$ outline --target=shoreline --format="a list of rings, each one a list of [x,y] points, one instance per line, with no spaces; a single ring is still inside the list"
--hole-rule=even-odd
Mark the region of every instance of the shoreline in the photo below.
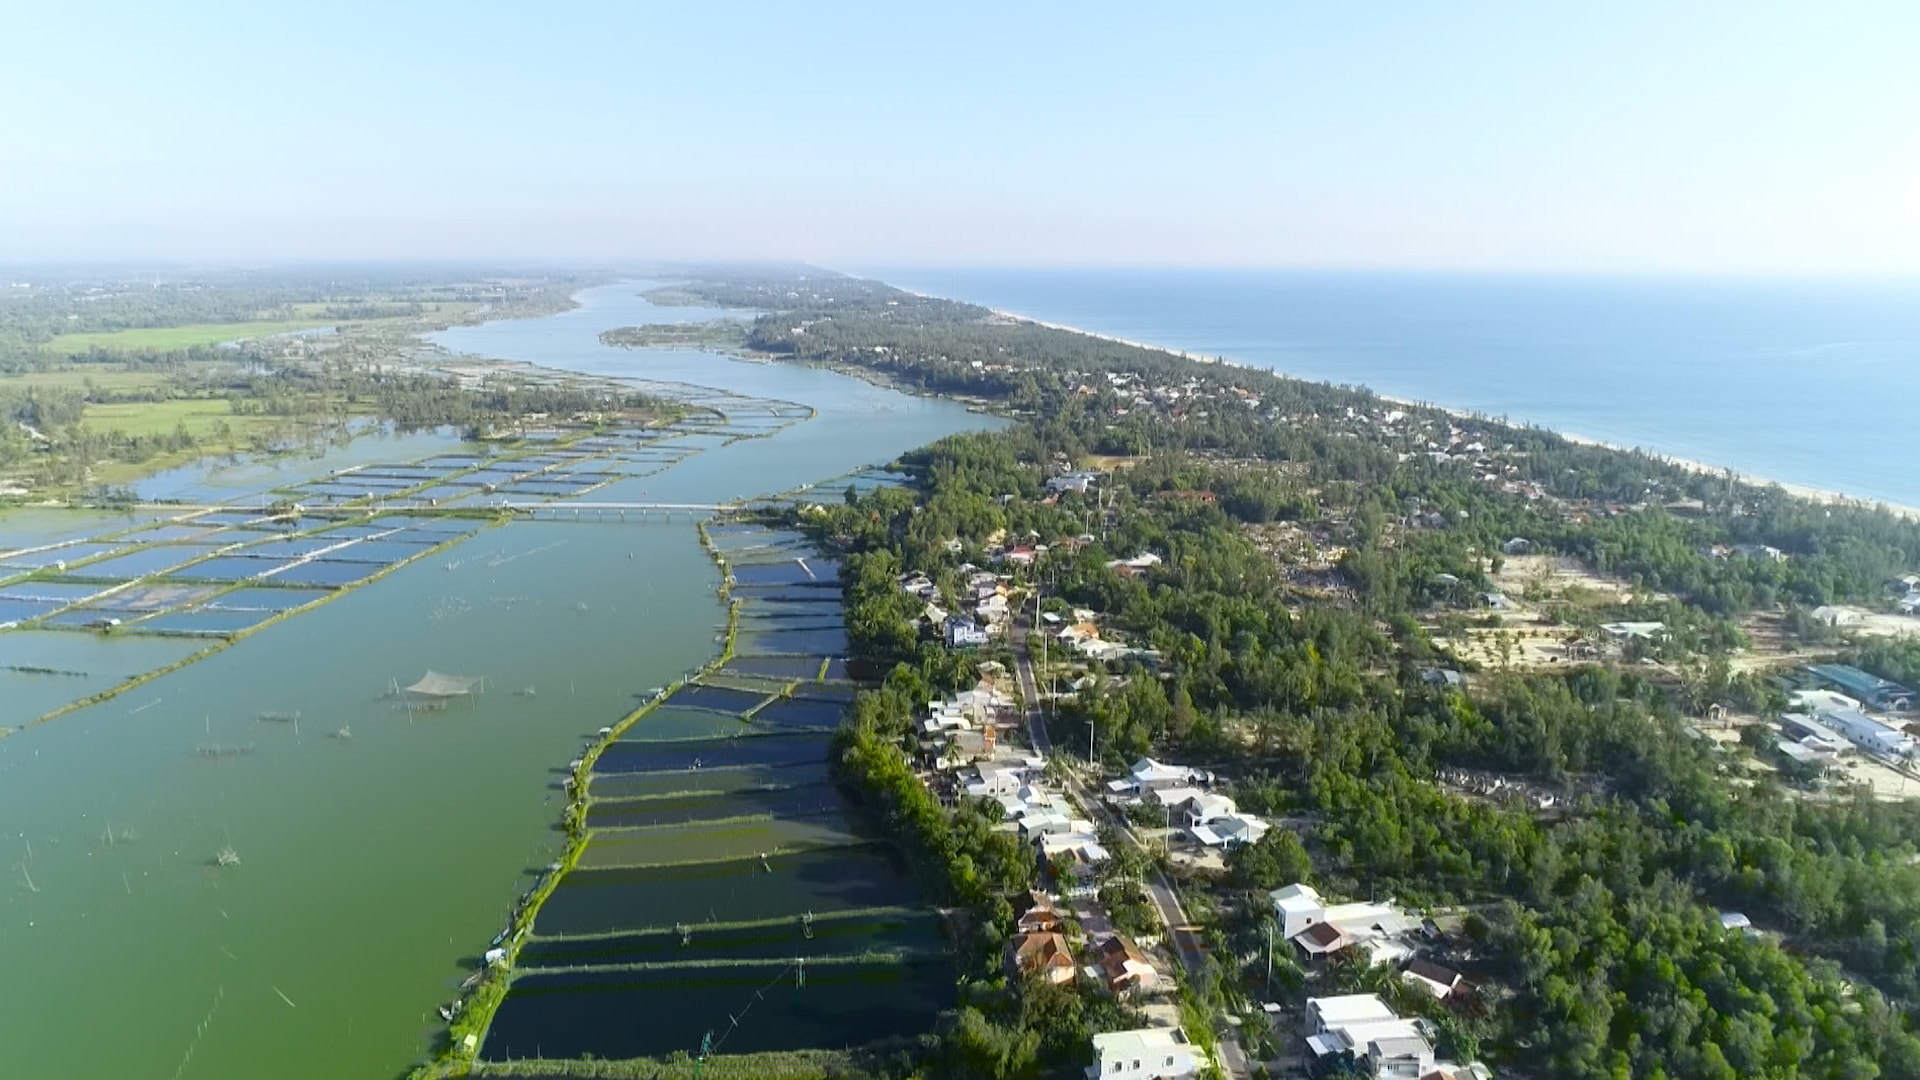
[[[1920,522],[1920,507],[1860,496],[1813,485],[1778,480],[1745,473],[1730,467],[1713,465],[1644,448],[1629,447],[1602,439],[1515,420],[1500,420],[1468,410],[1366,390],[1384,402],[1407,407],[1434,410],[1460,419],[1501,423],[1514,427],[1530,427],[1556,435],[1572,443],[1644,456],[1690,472],[1712,475],[1732,474],[1736,481],[1746,486],[1760,488],[1777,487],[1788,494],[1821,505],[1868,509],[1883,509],[1897,517]],[[1205,356],[1168,346],[1148,343],[978,304],[994,316],[1206,364],[1267,373],[1287,379],[1335,385],[1326,380],[1308,378],[1277,369],[1257,366],[1222,356]],[[908,289],[900,290],[927,299],[953,299]]]

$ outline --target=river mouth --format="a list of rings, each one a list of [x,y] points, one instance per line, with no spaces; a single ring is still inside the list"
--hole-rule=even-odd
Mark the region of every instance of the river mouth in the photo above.
[[[498,525],[478,519],[451,535],[435,531],[459,519],[459,501],[395,522],[351,513],[354,493],[486,465],[485,452],[434,443],[416,455],[359,453],[360,481],[310,489],[316,513],[341,513],[287,538],[260,527],[258,511],[214,511],[182,525],[123,515],[0,516],[0,550],[116,534],[90,557],[141,556],[114,576],[183,555],[156,546],[224,541],[287,545],[247,555],[223,550],[179,565],[177,605],[140,614],[154,633],[101,633],[72,627],[0,631],[0,729],[20,728],[0,742],[0,816],[18,836],[1,902],[0,1038],[21,1075],[144,1075],[160,1062],[195,1077],[394,1075],[427,1054],[444,1029],[433,1010],[451,1000],[509,911],[563,848],[564,766],[663,687],[713,660],[727,621],[719,569],[701,546],[694,514],[543,511]],[[835,479],[950,433],[992,426],[991,419],[821,371],[792,372],[700,354],[665,362],[702,365],[714,400],[759,416],[721,435],[682,428],[623,455],[589,496],[528,489],[525,499],[717,504]],[[744,654],[722,691],[805,677],[844,680],[845,663],[821,647],[836,630],[818,619],[785,629],[771,616],[747,636],[797,650]],[[767,708],[765,729],[811,741],[816,769],[825,713],[796,695],[793,707]],[[479,691],[415,709],[393,695],[430,672],[483,680]],[[634,728],[631,775],[609,779],[607,794],[642,795],[663,781],[637,766],[674,732]],[[600,374],[658,374],[657,357],[575,341]],[[45,713],[178,663],[250,625],[260,629],[200,659],[43,723]],[[133,578],[74,576],[30,604],[88,602]],[[475,352],[536,365],[556,357],[514,345],[529,319],[493,338],[468,336]],[[738,715],[687,705],[683,738],[741,727]],[[300,549],[327,532],[368,546],[328,559]],[[43,575],[37,567],[0,568],[0,603]],[[818,852],[829,835],[791,828],[770,838]],[[807,399],[806,408],[767,403],[769,379]],[[634,322],[639,309],[620,300],[602,328]],[[115,1039],[92,1038],[100,1014],[115,1016]],[[76,969],[113,974],[85,981],[51,976]],[[296,477],[297,484],[325,484],[331,466]],[[564,455],[542,465],[585,477]]]

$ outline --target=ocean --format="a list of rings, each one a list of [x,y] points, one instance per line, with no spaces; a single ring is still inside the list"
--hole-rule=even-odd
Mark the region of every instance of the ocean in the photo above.
[[[1740,475],[1920,507],[1920,283],[1208,270],[919,269],[894,267],[858,270],[897,286],[1152,345],[1264,367],[1298,377],[1369,388],[1385,395],[1480,413],[1737,471]]]

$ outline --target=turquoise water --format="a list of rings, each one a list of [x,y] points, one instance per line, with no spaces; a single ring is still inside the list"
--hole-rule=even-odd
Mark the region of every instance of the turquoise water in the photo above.
[[[1366,386],[1383,394],[1480,412],[1728,468],[1744,474],[1920,506],[1920,473],[1911,417],[1920,396],[1920,283],[1807,282],[1248,271],[1026,270],[894,270],[864,271],[896,285],[1151,344],[1225,358],[1311,379]]]

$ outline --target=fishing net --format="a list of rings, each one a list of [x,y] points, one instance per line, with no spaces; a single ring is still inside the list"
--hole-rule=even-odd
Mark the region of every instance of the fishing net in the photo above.
[[[450,675],[429,670],[417,682],[403,688],[403,693],[409,697],[427,699],[443,699],[467,696],[480,689],[484,680],[480,677]]]

